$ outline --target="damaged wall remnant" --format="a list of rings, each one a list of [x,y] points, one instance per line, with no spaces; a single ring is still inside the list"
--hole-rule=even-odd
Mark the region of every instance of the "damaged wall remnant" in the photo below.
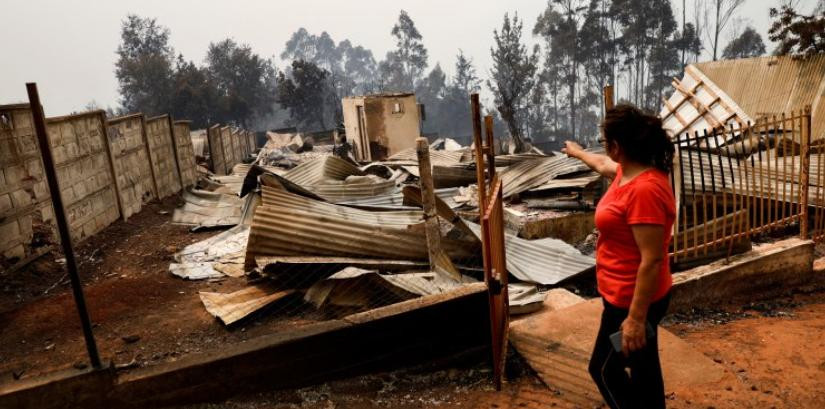
[[[162,115],[146,120],[146,131],[148,144],[157,188],[158,198],[162,199],[176,193],[181,190],[180,176],[175,157],[175,152],[173,142],[171,119],[168,115]]]
[[[48,188],[45,181],[40,151],[34,132],[32,117],[28,104],[0,106],[0,238],[0,269],[4,269],[35,254],[52,236],[53,213]]]
[[[353,147],[355,158],[360,161],[369,161],[382,160],[403,150],[415,147],[415,139],[420,136],[420,114],[415,95],[411,93],[399,93],[397,94],[382,94],[342,98],[342,106],[347,140]]]
[[[207,129],[207,144],[209,149],[209,153],[211,165],[211,171],[217,175],[222,175],[226,174],[226,158],[223,149],[223,141],[219,125],[213,125]]]
[[[194,185],[197,180],[197,175],[194,151],[192,141],[190,137],[190,127],[191,121],[185,120],[178,120],[173,122],[173,133],[175,144],[175,149],[180,175],[182,186],[186,187]]]
[[[122,208],[122,216],[124,221],[141,210],[143,205],[157,197],[157,189],[155,185],[146,137],[143,114],[139,113],[110,119],[106,122],[108,127],[107,134],[111,158],[114,168],[116,186]]]
[[[116,191],[114,179],[114,167],[110,159],[106,130],[105,111],[91,111],[84,113],[46,119],[47,131],[70,232],[74,241],[78,242],[102,230],[120,217],[120,202]]]
[[[224,126],[219,129],[223,149],[224,159],[224,165],[223,174],[231,174],[233,166],[237,163],[237,159],[235,154],[234,145],[231,136],[231,131],[228,126]]]

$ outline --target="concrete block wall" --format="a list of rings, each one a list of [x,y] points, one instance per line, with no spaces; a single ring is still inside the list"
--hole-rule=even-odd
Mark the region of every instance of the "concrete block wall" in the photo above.
[[[47,119],[47,131],[67,219],[72,237],[76,243],[102,230],[120,217],[120,211],[113,174],[113,166],[109,157],[105,129],[105,114],[100,110],[86,113]]]
[[[159,200],[181,191],[180,176],[175,157],[175,152],[172,137],[171,121],[168,115],[157,116],[146,120],[146,133],[157,191]]]
[[[231,129],[227,126],[223,126],[220,130],[225,162],[224,174],[230,174],[235,164],[238,163],[238,158],[236,157],[235,150],[233,141],[231,135]]]
[[[192,186],[197,182],[197,175],[195,157],[192,141],[190,137],[190,121],[181,120],[173,122],[173,133],[175,140],[175,145],[181,180],[184,187]]]
[[[241,136],[241,131],[238,129],[233,129],[231,135],[234,146],[237,161],[236,164],[241,162],[245,157],[246,150],[244,146],[244,142]]]
[[[256,145],[255,137],[255,133],[251,131],[246,131],[246,135],[247,137],[250,154],[254,153],[257,148]]]
[[[207,129],[207,138],[212,168],[212,172],[218,175],[225,175],[226,163],[225,156],[223,152],[223,143],[219,125],[213,125]]]
[[[107,133],[116,181],[116,186],[120,199],[122,210],[122,216],[124,220],[139,212],[145,204],[157,197],[149,155],[144,125],[144,118],[142,114],[134,114],[108,120]]]
[[[48,242],[53,242],[55,237],[53,212],[44,172],[38,143],[35,135],[31,113],[28,104],[0,106],[0,272],[5,269],[30,256]],[[35,231],[41,236],[36,238]]]

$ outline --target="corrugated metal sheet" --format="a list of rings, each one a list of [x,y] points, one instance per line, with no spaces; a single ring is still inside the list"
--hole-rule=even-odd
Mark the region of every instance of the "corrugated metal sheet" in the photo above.
[[[595,267],[595,258],[571,251],[569,244],[546,240],[526,240],[509,233],[505,233],[505,245],[507,269],[510,274],[522,281],[545,285],[554,285],[564,280],[584,272]],[[480,239],[481,231],[481,226],[473,223],[467,222],[469,226]]]
[[[173,214],[172,222],[178,224],[202,227],[233,226],[240,223],[244,201],[245,200],[233,195],[197,190],[188,190],[183,193],[182,197],[185,202],[184,206],[176,209]]]
[[[332,202],[338,202],[390,193],[396,188],[394,180],[376,180],[377,178],[370,176],[350,163],[336,156],[323,156],[306,162],[282,174],[286,179],[311,191]]]
[[[546,157],[523,161],[509,167],[501,173],[503,188],[503,196],[506,198],[516,194],[542,186],[546,185],[556,178],[560,176],[586,171],[590,168],[581,161],[577,159],[559,155],[560,156]]]
[[[224,325],[231,325],[274,302],[294,293],[290,290],[284,291],[278,291],[263,285],[255,285],[231,293],[199,292],[199,296],[207,311],[212,315],[222,321]]]
[[[396,210],[407,209],[420,209],[420,207],[404,205],[404,198],[402,193],[394,193],[392,194],[382,195],[338,202],[338,204],[356,207],[382,209],[392,209]],[[434,193],[451,208],[456,208],[462,206],[453,199],[460,194],[458,187],[450,188],[436,189]]]
[[[398,274],[382,274],[373,270],[368,270],[352,267],[347,267],[325,279],[315,283],[305,294],[305,300],[319,307],[330,305],[345,307],[369,307],[426,295],[438,294],[453,290],[478,280],[468,277],[464,277],[465,282],[461,283],[444,278],[433,272],[413,272]]]
[[[465,149],[452,151],[442,150],[429,150],[431,165],[443,165],[445,166],[455,164],[461,162],[463,157],[469,152],[469,148],[463,148]],[[415,165],[418,163],[416,149],[414,148],[408,148],[397,153],[388,158],[387,161],[379,162],[383,164],[392,164],[392,162],[404,162],[408,164]]]
[[[687,70],[708,80],[708,86],[718,89],[742,110],[741,120],[756,119],[765,115],[777,115],[801,110],[808,105],[812,106],[812,139],[825,138],[825,70],[825,55],[818,55],[805,59],[796,59],[785,56],[773,56],[699,63],[689,66]]]
[[[660,114],[663,122],[663,127],[673,135],[678,135],[700,133],[720,126],[738,128],[752,119],[741,107],[694,66],[686,67],[684,76],[681,80],[673,82],[675,89],[673,95],[665,101]],[[718,140],[707,140],[714,147],[723,141],[721,136]]]
[[[394,260],[403,259],[422,260],[428,258],[421,212],[405,211],[372,212],[321,202],[264,186],[262,186],[263,203],[256,209],[247,250],[247,264],[253,264],[256,256],[339,256],[390,259]],[[477,250],[475,244],[444,238],[441,244],[452,257],[467,258],[474,256]]]

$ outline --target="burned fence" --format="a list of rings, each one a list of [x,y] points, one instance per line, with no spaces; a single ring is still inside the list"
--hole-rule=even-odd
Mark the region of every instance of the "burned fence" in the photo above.
[[[754,122],[726,128],[719,127],[699,133],[678,135],[673,139],[676,152],[672,179],[677,197],[678,211],[671,247],[673,262],[681,263],[728,255],[749,248],[752,236],[791,228],[798,229],[801,237],[807,237],[810,230],[815,238],[821,238],[825,225],[823,192],[822,185],[825,181],[824,168],[819,167],[822,152],[820,140],[812,144],[810,128],[811,118],[810,109],[788,115],[764,117]]]

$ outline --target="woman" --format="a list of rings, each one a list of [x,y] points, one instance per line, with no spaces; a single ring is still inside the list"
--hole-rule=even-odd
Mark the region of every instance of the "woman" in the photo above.
[[[655,329],[667,310],[672,282],[667,254],[675,212],[675,202],[668,175],[671,170],[674,150],[660,119],[642,112],[631,105],[621,104],[607,112],[601,126],[606,155],[584,151],[578,144],[568,141],[564,150],[568,156],[580,159],[592,169],[614,181],[598,204],[595,217],[596,226],[600,232],[596,252],[596,272],[598,289],[604,304],[600,327],[589,367],[589,371],[608,405],[613,409],[665,408],[664,388],[658,354],[657,338]],[[621,353],[615,351],[609,336],[621,330]]]

